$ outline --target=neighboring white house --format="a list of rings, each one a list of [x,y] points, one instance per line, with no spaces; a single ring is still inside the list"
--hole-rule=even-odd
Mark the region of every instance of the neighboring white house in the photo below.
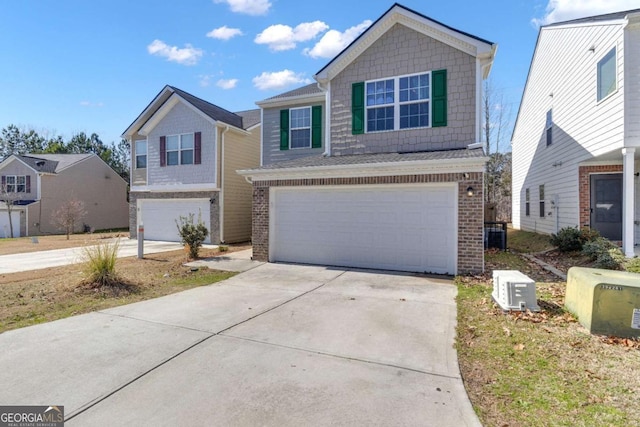
[[[635,199],[640,197],[638,174],[640,154],[640,24],[640,9],[557,23],[541,27],[512,138],[513,172],[513,226],[517,229],[547,233],[554,233],[567,226],[591,227],[610,239],[622,242],[625,255],[634,255],[634,245],[640,242],[640,206],[635,206]]]

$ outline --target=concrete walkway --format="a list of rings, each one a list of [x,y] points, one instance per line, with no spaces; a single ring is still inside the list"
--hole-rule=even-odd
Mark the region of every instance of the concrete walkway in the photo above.
[[[184,264],[193,267],[205,267],[218,270],[229,271],[243,272],[264,264],[264,262],[254,261],[252,259],[252,249],[248,249],[246,250],[229,253],[225,255],[202,259]]]
[[[3,274],[42,269],[46,268],[72,264],[81,262],[82,256],[82,247],[71,248],[7,255],[0,256],[0,274]],[[145,241],[144,248],[144,253],[149,254],[183,249],[184,245],[175,242]],[[120,244],[118,257],[137,256],[137,240],[125,238],[118,239]],[[106,243],[111,240],[105,240]]]
[[[139,425],[264,425],[271,426],[362,425],[480,426],[464,390],[453,345],[456,321],[455,288],[449,279],[434,279],[409,275],[298,265],[262,264],[223,282],[151,300],[12,331],[0,335],[0,405],[15,404],[64,405],[66,426]]]

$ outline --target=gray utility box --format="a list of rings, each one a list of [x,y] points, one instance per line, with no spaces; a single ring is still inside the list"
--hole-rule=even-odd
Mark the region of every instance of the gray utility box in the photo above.
[[[493,275],[493,289],[492,296],[496,303],[504,310],[539,311],[540,309],[537,303],[535,282],[527,276],[516,270],[494,270]]]

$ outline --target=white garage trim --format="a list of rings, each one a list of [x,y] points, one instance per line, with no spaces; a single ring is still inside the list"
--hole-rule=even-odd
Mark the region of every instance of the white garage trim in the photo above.
[[[279,261],[447,274],[457,273],[458,195],[458,183],[448,183],[363,185],[270,187],[269,204],[269,262]]]
[[[211,211],[210,199],[206,198],[159,199],[137,199],[137,226],[144,225],[144,240],[181,241],[175,221],[180,216],[185,216],[190,213],[196,214],[195,221],[200,212],[202,220],[209,231],[209,235],[204,243],[211,243],[211,236],[210,209]]]

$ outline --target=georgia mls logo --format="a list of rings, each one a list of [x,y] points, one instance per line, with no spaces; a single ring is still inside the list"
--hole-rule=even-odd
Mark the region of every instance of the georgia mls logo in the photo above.
[[[0,406],[0,427],[64,427],[64,407],[60,405],[55,406]]]

